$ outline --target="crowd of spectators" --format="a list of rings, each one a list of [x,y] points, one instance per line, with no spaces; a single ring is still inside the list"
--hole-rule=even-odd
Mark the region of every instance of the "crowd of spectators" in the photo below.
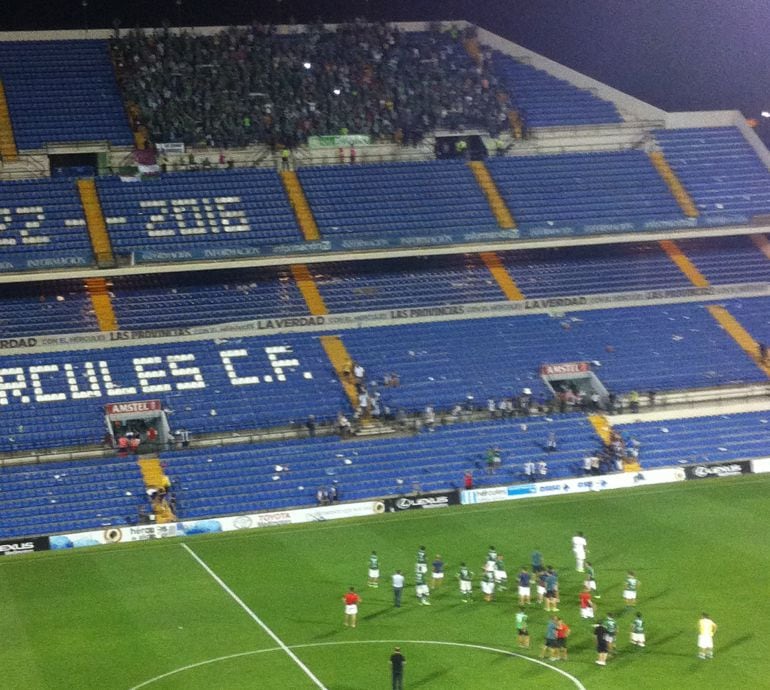
[[[306,142],[309,135],[366,134],[377,140],[416,142],[426,131],[441,128],[457,131],[467,127],[480,128],[495,136],[507,123],[508,99],[483,57],[478,65],[468,56],[459,31],[407,33],[392,25],[355,22],[329,31],[320,23],[293,34],[279,34],[274,27],[256,24],[245,28],[229,28],[213,35],[161,30],[146,32],[139,29],[114,36],[111,47],[118,78],[127,101],[133,104],[134,126],[147,129],[154,142],[178,142],[215,147],[243,146],[259,142],[278,147],[293,147]]]

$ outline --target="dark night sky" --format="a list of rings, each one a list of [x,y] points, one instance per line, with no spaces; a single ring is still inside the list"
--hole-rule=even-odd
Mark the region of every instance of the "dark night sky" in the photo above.
[[[228,0],[183,0],[180,8],[174,0],[89,0],[85,11],[80,0],[2,0],[0,22],[2,29],[83,28],[86,17],[90,27],[110,27],[117,16],[124,27],[159,25],[164,18],[173,24],[200,25],[246,23],[253,19],[266,22],[286,23],[292,16],[299,22],[319,18],[332,22],[362,16],[377,20],[420,20],[464,18],[666,110],[740,109],[749,117],[759,117],[761,109],[770,109],[770,52],[766,46],[770,28],[770,3],[765,0],[475,0],[346,0],[262,0],[255,2]],[[765,141],[770,141],[770,121],[764,120],[759,129]]]

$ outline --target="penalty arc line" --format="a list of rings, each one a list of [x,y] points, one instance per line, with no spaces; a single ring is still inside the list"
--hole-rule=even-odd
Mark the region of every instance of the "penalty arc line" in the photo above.
[[[324,685],[306,665],[256,614],[187,544],[183,542],[181,545],[216,582],[270,637],[300,668],[320,690],[328,690]]]
[[[292,645],[290,649],[299,649],[343,645],[378,644],[405,644],[440,645],[481,650],[521,659],[531,662],[556,672],[567,678],[579,690],[586,690],[585,686],[576,677],[565,671],[544,661],[508,650],[477,644],[444,641],[391,639],[393,640],[370,640],[338,641],[309,643]],[[283,647],[274,647],[231,654],[206,660],[178,668],[147,680],[129,689],[138,690],[168,677],[204,666],[224,661],[271,652],[281,651]]]

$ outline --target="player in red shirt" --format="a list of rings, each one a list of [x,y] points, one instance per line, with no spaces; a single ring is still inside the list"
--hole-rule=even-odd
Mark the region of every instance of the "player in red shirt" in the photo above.
[[[358,605],[361,601],[359,595],[355,592],[354,587],[351,586],[348,592],[344,595],[343,600],[345,607],[345,626],[356,627],[358,609]]]
[[[585,589],[579,594],[581,619],[594,619],[594,609],[590,591]]]
[[[568,625],[560,617],[557,622],[556,637],[558,658],[562,660],[567,660],[567,639],[571,631]]]

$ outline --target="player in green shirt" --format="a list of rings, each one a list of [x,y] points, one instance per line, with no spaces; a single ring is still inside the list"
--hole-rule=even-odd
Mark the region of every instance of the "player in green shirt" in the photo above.
[[[641,647],[645,647],[646,640],[645,635],[644,624],[641,613],[637,613],[635,618],[632,623],[631,628],[631,644]]]
[[[377,588],[380,574],[378,557],[376,551],[372,551],[369,557],[368,576],[368,586],[370,587]]]
[[[472,581],[473,573],[469,570],[464,562],[462,562],[457,576],[460,584],[460,592],[464,602],[466,603],[472,599]]]
[[[493,571],[486,570],[482,576],[481,588],[484,596],[485,601],[490,602],[493,600],[495,588],[495,580]]]
[[[595,571],[590,561],[585,561],[585,576],[584,585],[587,590],[592,593],[592,598],[598,599],[602,597],[597,592],[597,587],[595,577]]]
[[[626,606],[632,606],[636,604],[637,597],[637,593],[640,583],[636,577],[634,571],[629,571],[626,578],[623,596]]]
[[[416,571],[426,574],[428,570],[426,551],[425,546],[420,546],[417,553],[416,562]]]
[[[523,607],[520,607],[519,611],[515,615],[515,622],[517,631],[518,643],[519,647],[529,648],[530,644],[530,639],[528,631],[528,616],[525,612]]]
[[[496,586],[502,591],[507,589],[507,584],[508,578],[503,556],[498,554],[495,564],[494,571],[494,575]]]
[[[608,650],[610,653],[614,653],[617,633],[617,623],[612,613],[608,613],[604,621],[604,626],[607,632],[607,636],[606,637],[608,645]]]
[[[430,605],[429,596],[429,588],[427,583],[425,574],[419,571],[417,571],[415,576],[416,594],[422,605]]]

